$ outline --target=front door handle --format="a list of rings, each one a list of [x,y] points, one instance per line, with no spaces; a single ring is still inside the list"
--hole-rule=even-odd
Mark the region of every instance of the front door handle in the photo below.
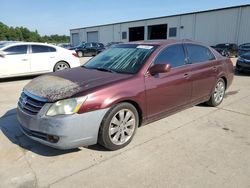
[[[28,61],[28,59],[22,59],[22,61]]]
[[[189,74],[187,73],[186,73],[182,76],[187,79],[188,77],[189,79]]]

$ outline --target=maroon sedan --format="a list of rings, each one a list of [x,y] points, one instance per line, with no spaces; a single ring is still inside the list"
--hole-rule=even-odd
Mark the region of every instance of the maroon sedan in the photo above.
[[[226,89],[231,85],[233,77],[233,64],[228,58],[223,57],[212,48],[196,42],[183,40],[182,41],[168,40],[155,42],[139,42],[115,45],[95,57],[81,67],[54,73],[36,78],[25,86],[19,100],[17,113],[22,131],[29,137],[49,146],[61,149],[67,149],[99,143],[108,149],[113,150],[119,149],[130,143],[136,131],[137,127],[159,119],[179,110],[205,102],[212,106],[217,106],[222,102]]]

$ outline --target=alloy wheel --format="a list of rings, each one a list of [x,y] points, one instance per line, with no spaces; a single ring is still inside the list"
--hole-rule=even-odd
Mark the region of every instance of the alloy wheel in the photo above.
[[[121,145],[125,143],[132,137],[136,127],[136,121],[134,113],[131,110],[127,109],[122,109],[116,113],[111,120],[109,127],[109,137],[112,143],[116,145]]]

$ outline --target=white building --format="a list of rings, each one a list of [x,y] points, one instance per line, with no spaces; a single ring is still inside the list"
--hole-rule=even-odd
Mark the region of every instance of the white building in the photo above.
[[[238,6],[190,13],[169,16],[146,19],[133,21],[110,24],[88,27],[79,28],[70,30],[71,42],[74,46],[84,41],[87,42],[100,42],[106,44],[110,42],[124,42],[140,40],[165,39],[190,39],[203,42],[209,45],[214,45],[220,43],[233,43],[240,44],[250,42],[250,4]]]

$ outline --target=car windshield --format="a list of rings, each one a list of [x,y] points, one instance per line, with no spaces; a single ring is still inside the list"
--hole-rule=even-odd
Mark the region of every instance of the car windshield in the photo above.
[[[120,44],[122,45],[117,45],[108,49],[97,56],[93,58],[89,61],[82,67],[84,67],[88,69],[96,69],[101,71],[105,71],[121,73],[130,74],[134,74],[138,72],[144,64],[147,59],[157,47],[156,45],[148,45],[128,44]]]
[[[241,45],[240,46],[241,49],[246,49],[250,50],[250,43]]]

